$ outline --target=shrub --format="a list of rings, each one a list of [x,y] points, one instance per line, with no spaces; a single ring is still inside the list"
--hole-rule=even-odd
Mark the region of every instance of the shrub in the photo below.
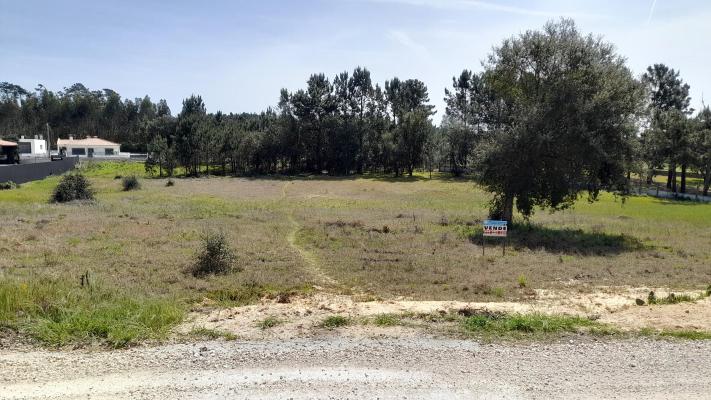
[[[518,284],[520,288],[525,288],[527,285],[527,279],[525,275],[521,274],[518,278]]]
[[[12,181],[6,181],[8,182],[4,182],[0,183],[0,190],[8,190],[15,189],[19,187],[19,185],[18,185]]]
[[[138,179],[135,175],[130,175],[132,176],[127,176],[122,178],[122,186],[124,191],[128,191],[140,189],[140,183]]]
[[[232,271],[234,262],[236,257],[230,247],[224,234],[222,233],[207,233],[204,238],[201,251],[197,255],[196,260],[192,268],[192,274],[196,277],[200,277],[212,274],[226,274]]]
[[[167,187],[171,187],[175,185],[174,181],[172,179],[168,179],[168,180],[165,185]]]
[[[79,173],[71,173],[63,176],[59,183],[55,188],[51,200],[53,202],[62,203],[77,200],[94,200],[94,194],[89,181],[85,176]]]

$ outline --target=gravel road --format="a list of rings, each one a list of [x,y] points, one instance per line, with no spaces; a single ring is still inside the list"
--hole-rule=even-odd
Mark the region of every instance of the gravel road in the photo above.
[[[436,398],[443,399],[539,399],[560,398],[708,399],[711,395],[711,341],[657,341],[649,339],[603,340],[575,337],[548,343],[485,344],[469,341],[422,337],[369,339],[336,336],[324,336],[283,341],[216,341],[135,348],[121,351],[37,351],[0,350],[0,399],[120,399],[215,399],[224,398],[361,399],[365,398],[398,399]]]

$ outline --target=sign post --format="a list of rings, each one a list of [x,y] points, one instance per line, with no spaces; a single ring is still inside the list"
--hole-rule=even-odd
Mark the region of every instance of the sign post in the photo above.
[[[507,221],[503,220],[485,220],[483,223],[482,251],[484,255],[485,237],[498,237],[507,238]],[[506,239],[503,244],[502,251],[502,255],[506,256],[505,255]]]

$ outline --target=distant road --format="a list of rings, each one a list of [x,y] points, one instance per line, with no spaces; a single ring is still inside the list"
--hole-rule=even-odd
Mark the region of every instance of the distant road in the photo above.
[[[573,338],[550,343],[516,344],[482,344],[472,341],[447,340],[418,337],[391,339],[366,339],[350,337],[319,337],[282,341],[232,342],[218,341],[136,348],[122,351],[0,351],[0,399],[178,399],[261,398],[265,399],[350,398],[412,399],[425,398],[448,399],[582,399],[614,398],[623,399],[708,399],[711,393],[711,341],[601,340]]]

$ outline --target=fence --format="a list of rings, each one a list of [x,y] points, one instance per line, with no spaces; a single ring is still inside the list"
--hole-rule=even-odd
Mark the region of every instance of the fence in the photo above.
[[[49,176],[61,174],[74,168],[78,161],[78,157],[67,157],[62,160],[13,165],[8,165],[0,166],[0,182],[4,182],[11,181],[18,184],[25,183],[30,181],[43,179]]]

